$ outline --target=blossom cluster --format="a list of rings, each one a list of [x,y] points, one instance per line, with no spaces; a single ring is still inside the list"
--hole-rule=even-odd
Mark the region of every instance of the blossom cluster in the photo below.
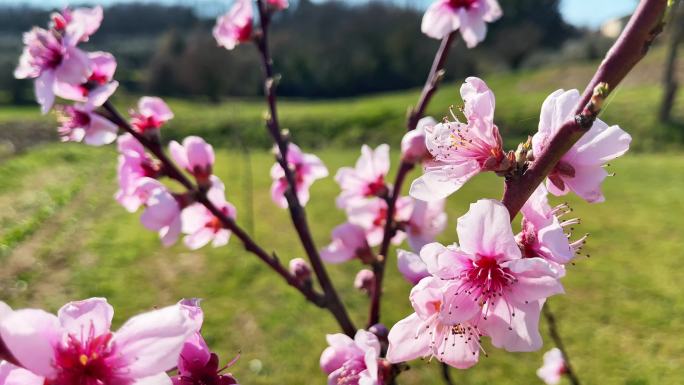
[[[538,324],[542,308],[549,297],[562,293],[566,267],[581,250],[588,236],[573,238],[571,231],[580,219],[563,219],[571,211],[566,204],[551,206],[548,195],[561,196],[572,192],[591,204],[604,201],[601,185],[609,174],[605,164],[627,152],[632,138],[617,126],[610,126],[598,119],[560,160],[523,206],[520,232],[513,231],[511,213],[499,200],[479,199],[456,222],[457,241],[446,245],[435,241],[447,226],[446,199],[479,173],[492,172],[509,180],[521,176],[536,157],[545,152],[563,124],[572,120],[581,97],[577,90],[557,90],[548,96],[541,108],[538,132],[515,151],[505,151],[495,116],[495,95],[482,79],[469,76],[460,88],[462,107],[439,122],[425,116],[401,140],[400,174],[420,164],[424,172],[411,183],[408,195],[401,195],[401,178],[390,184],[390,146],[363,146],[355,166],[339,168],[334,178],[341,190],[335,205],[346,214],[346,221],[333,229],[330,243],[320,250],[320,257],[329,264],[358,260],[374,269],[361,269],[353,285],[377,300],[382,288],[374,271],[386,261],[390,243],[398,247],[406,240],[411,251],[397,249],[397,269],[413,285],[409,297],[414,312],[388,330],[380,324],[353,333],[329,335],[319,362],[330,384],[379,385],[392,382],[399,363],[419,358],[434,358],[461,370],[475,365],[483,351],[482,338],[490,338],[492,346],[514,352],[535,351],[543,346]],[[214,173],[215,154],[212,146],[196,135],[168,143],[168,158],[161,143],[161,130],[175,115],[160,97],[142,97],[127,119],[115,111],[108,100],[117,89],[115,57],[105,52],[86,52],[80,47],[98,30],[103,20],[102,7],[65,9],[52,15],[48,28],[36,27],[23,35],[24,49],[14,76],[34,79],[36,98],[44,114],[53,109],[59,114],[61,139],[97,146],[118,142],[117,202],[131,213],[142,209],[140,220],[145,228],[157,232],[164,246],[174,245],[181,236],[188,249],[227,245],[238,211],[226,198],[226,186]],[[204,316],[197,300],[184,300],[175,305],[134,317],[115,332],[111,331],[113,309],[104,298],[94,298],[65,305],[56,316],[38,309],[13,310],[0,301],[0,355],[8,360],[0,363],[0,384],[81,384],[162,385],[237,384],[235,378],[220,368],[218,356],[212,353],[200,333]],[[283,142],[276,141],[276,162],[271,169],[271,198],[279,208],[294,210],[309,203],[312,183],[330,174],[320,157],[303,151],[287,137]],[[470,49],[484,39],[488,24],[502,16],[497,0],[436,0],[423,17],[422,31],[432,38],[446,38],[458,30]],[[262,50],[266,31],[254,32],[254,8],[251,0],[237,0],[228,12],[217,20],[213,33],[218,45],[230,49],[253,39]],[[548,351],[538,375],[549,384],[557,383],[569,367],[561,351]],[[312,289],[312,271],[305,259],[290,260],[288,273],[306,289]],[[263,28],[263,16],[289,7],[286,0],[257,1]],[[181,183],[187,190],[178,193],[166,186],[164,177]]]
[[[42,385],[46,384],[63,385],[86,384],[167,385],[238,384],[237,380],[229,373],[223,373],[232,363],[219,370],[217,355],[210,350],[202,336],[203,312],[197,299],[182,300],[177,304],[138,315],[130,319],[116,331],[111,330],[114,309],[104,298],[92,298],[84,300],[67,303],[55,315],[39,309],[26,309],[14,310],[0,301],[0,336],[12,363],[0,360],[0,384]]]
[[[516,352],[537,350],[543,346],[538,325],[542,306],[548,297],[564,292],[560,279],[566,275],[566,268],[585,243],[587,235],[572,241],[571,226],[579,223],[579,219],[560,219],[570,212],[566,204],[551,207],[547,195],[564,195],[571,191],[591,203],[604,201],[600,186],[606,176],[605,163],[626,153],[631,137],[617,126],[610,126],[597,119],[585,135],[568,151],[548,177],[546,184],[537,188],[522,209],[521,232],[514,234],[508,209],[498,201],[483,199],[472,204],[469,211],[457,220],[458,243],[445,246],[439,243],[428,243],[416,254],[402,250],[398,251],[399,269],[414,285],[409,298],[415,312],[390,329],[387,360],[396,363],[422,357],[433,357],[456,368],[467,368],[477,363],[482,350],[482,337],[488,337],[494,347]],[[454,113],[453,119],[428,127],[425,134],[425,145],[432,158],[425,162],[424,174],[412,183],[410,194],[419,200],[439,200],[453,193],[475,174],[486,171],[507,175],[515,171],[521,154],[502,151],[502,140],[494,120],[494,95],[482,80],[469,77],[460,89],[464,104],[462,111],[466,121],[462,123]],[[580,97],[579,92],[558,90],[549,96],[542,107],[538,134],[520,148],[530,148],[521,161],[526,162],[542,152],[561,125],[572,118]]]

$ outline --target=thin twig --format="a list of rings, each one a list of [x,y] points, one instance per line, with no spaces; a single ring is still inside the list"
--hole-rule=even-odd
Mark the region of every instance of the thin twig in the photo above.
[[[313,269],[324,293],[326,301],[326,306],[335,317],[345,334],[353,336],[356,330],[329,276],[320,256],[310,231],[305,211],[300,203],[296,193],[296,178],[287,161],[287,156],[289,141],[283,134],[278,120],[276,94],[275,89],[277,80],[274,76],[273,63],[270,53],[268,41],[270,20],[270,14],[265,3],[261,0],[257,0],[257,7],[259,12],[261,27],[260,33],[256,39],[256,45],[260,54],[265,77],[264,84],[264,91],[269,111],[269,115],[266,124],[267,128],[279,150],[279,154],[276,158],[284,172],[289,187],[285,193],[291,218],[301,242],[311,263]]]
[[[606,84],[609,90],[614,90],[631,69],[644,57],[653,41],[663,28],[662,21],[667,5],[667,0],[642,0],[622,33],[608,53],[585,90],[580,101],[575,109],[575,117],[561,126],[544,150],[539,154],[534,154],[535,159],[524,174],[506,181],[502,202],[508,209],[512,220],[536,188],[553,169],[561,158],[589,129],[593,120],[587,122],[586,118],[596,119],[595,115],[586,114],[586,109],[589,105],[595,89],[601,83]]]
[[[441,363],[442,372],[442,376],[445,384],[448,385],[454,385],[450,372],[450,367],[449,365],[445,363]]]
[[[564,373],[568,378],[572,385],[580,385],[580,382],[574,370],[557,327],[555,316],[551,310],[547,301],[543,307],[542,311],[547,322],[549,333],[557,348],[561,351],[564,361],[565,372]]]
[[[194,197],[196,201],[202,204],[215,216],[221,221],[224,227],[232,232],[243,244],[246,250],[254,254],[285,279],[287,283],[299,290],[308,300],[319,307],[324,307],[325,303],[323,295],[315,291],[309,286],[299,280],[284,267],[276,256],[270,254],[262,248],[239,226],[219,209],[208,199],[204,190],[197,188],[193,182],[171,161],[163,150],[162,146],[137,132],[108,100],[102,107],[110,114],[109,118],[122,129],[133,136],[162,163],[166,175],[182,184]]]
[[[402,160],[396,175],[392,191],[387,199],[388,206],[386,216],[384,232],[378,260],[372,265],[375,276],[375,287],[372,293],[369,314],[368,327],[380,322],[380,312],[383,278],[391,240],[397,232],[394,216],[396,209],[396,203],[401,193],[403,183],[408,173],[414,168],[414,164]],[[443,39],[438,50],[416,106],[411,109],[407,117],[407,132],[415,129],[418,122],[423,116],[430,101],[437,89],[443,76],[443,69],[456,33],[452,33]]]

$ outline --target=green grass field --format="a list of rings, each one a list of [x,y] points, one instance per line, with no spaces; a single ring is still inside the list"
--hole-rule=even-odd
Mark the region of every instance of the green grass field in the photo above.
[[[112,148],[94,149],[79,145],[56,144],[41,146],[0,163],[0,262],[0,297],[16,307],[39,306],[54,310],[68,300],[92,296],[106,296],[117,310],[116,325],[135,313],[174,302],[183,297],[201,297],[206,312],[205,335],[226,361],[238,352],[243,354],[234,371],[243,384],[320,384],[327,381],[318,368],[318,358],[325,345],[324,334],[339,331],[330,315],[308,304],[233,239],[227,247],[190,252],[180,245],[164,250],[153,233],[146,231],[138,222],[138,214],[129,214],[114,202],[116,155]],[[606,204],[592,205],[568,199],[584,222],[575,231],[592,233],[586,250],[592,258],[579,258],[564,280],[567,294],[550,300],[577,371],[585,384],[608,385],[677,384],[684,376],[684,333],[681,258],[684,156],[635,154],[614,162],[611,168],[617,175],[605,182]],[[237,149],[219,151],[215,172],[226,182],[229,199],[239,208],[238,219],[265,248],[276,250],[285,261],[303,255],[286,213],[272,205],[268,191],[271,156],[265,152],[251,153],[253,196],[245,182],[247,160]],[[453,372],[457,384],[541,384],[534,374],[543,352],[522,354],[506,353],[484,345],[490,355],[470,370]],[[343,213],[331,208],[338,189],[331,177],[314,184],[308,215],[319,247],[328,242],[330,230],[344,219]],[[468,204],[482,197],[499,197],[502,182],[493,175],[480,175],[449,200],[449,227],[440,240],[455,242],[455,219],[466,211]],[[397,273],[395,253],[391,253],[382,321],[389,326],[410,312],[407,296],[410,287]],[[330,271],[357,325],[365,323],[367,299],[351,287],[358,263],[330,266]],[[402,384],[440,384],[438,364],[418,361],[399,379]],[[355,161],[358,150],[322,150],[319,154],[332,172]],[[247,208],[250,196],[254,203],[252,219]],[[548,336],[543,350],[552,347]]]

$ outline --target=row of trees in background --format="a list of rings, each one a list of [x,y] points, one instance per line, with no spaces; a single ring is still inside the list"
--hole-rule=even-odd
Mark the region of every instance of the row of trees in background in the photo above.
[[[372,2],[360,5],[350,5],[336,1],[315,4],[307,0],[301,0],[274,20],[276,56],[284,58],[277,63],[277,70],[288,75],[280,80],[279,91],[284,96],[307,97],[338,97],[409,88],[422,85],[423,70],[429,67],[438,42],[415,32],[420,30],[421,11],[387,2]],[[258,65],[258,56],[247,46],[240,55],[230,55],[218,48],[209,31],[215,21],[199,18],[191,8],[146,4],[123,4],[107,8],[107,20],[91,43],[116,55],[120,63],[117,77],[128,91],[171,96],[206,96],[215,101],[224,96],[251,96],[261,94],[259,75],[251,70]],[[466,47],[456,47],[456,55],[446,72],[454,78],[496,70],[521,68],[534,54],[555,49],[580,32],[563,22],[558,9],[559,0],[519,0],[502,2],[504,13],[512,16],[491,27],[486,42],[471,55],[462,55]],[[15,66],[21,43],[16,36],[33,25],[44,23],[48,11],[19,8],[7,8],[0,11],[0,89],[8,90],[4,101],[19,103],[31,97],[31,90],[11,78],[11,69]]]

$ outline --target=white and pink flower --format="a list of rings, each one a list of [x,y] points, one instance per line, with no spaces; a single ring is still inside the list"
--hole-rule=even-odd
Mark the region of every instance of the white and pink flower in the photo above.
[[[533,193],[521,210],[523,215],[521,232],[515,236],[525,257],[539,257],[551,262],[562,265],[569,263],[586,242],[587,235],[575,241],[568,240],[570,233],[566,233],[566,229],[571,226],[580,223],[576,218],[560,221],[560,217],[568,212],[566,204],[553,208],[549,205],[547,197],[548,193],[544,185],[540,185]]]
[[[468,48],[472,48],[485,39],[487,28],[486,23],[490,23],[495,21],[502,16],[502,12],[497,0],[437,0],[428,8],[423,18],[421,28],[422,32],[432,38],[441,39],[454,31],[459,30]]]
[[[184,242],[187,247],[193,250],[200,248],[211,242],[213,247],[218,247],[226,245],[230,238],[231,232],[225,228],[223,222],[210,211],[202,203],[194,203],[184,209],[181,214],[182,228],[182,232],[187,234],[184,238]],[[225,185],[215,176],[211,176],[211,186],[207,193],[207,198],[228,218],[235,219],[237,214],[236,208],[225,199]]]
[[[443,199],[459,189],[472,177],[482,171],[496,171],[507,168],[508,160],[502,148],[502,139],[494,122],[495,97],[493,93],[481,79],[470,76],[461,87],[460,92],[465,104],[463,111],[468,123],[463,123],[454,117],[454,121],[439,124],[426,128],[426,145],[434,160],[425,165],[425,174],[413,181],[410,190],[410,195],[419,200],[428,201]]]
[[[88,56],[75,46],[79,40],[70,35],[61,36],[53,31],[35,27],[31,31],[24,33],[23,40],[25,46],[19,61],[19,65],[14,72],[14,76],[19,79],[35,79],[34,84],[36,99],[41,106],[41,110],[44,115],[52,108],[55,98],[55,93],[58,84],[80,85],[86,82],[91,74],[91,65]]]
[[[338,207],[343,209],[349,206],[363,201],[368,198],[383,196],[387,195],[388,189],[385,180],[390,167],[389,152],[389,146],[386,144],[381,144],[374,151],[367,145],[362,146],[360,159],[359,157],[354,168],[348,167],[339,168],[334,180],[339,184],[342,190],[336,201]]]
[[[544,354],[543,359],[543,366],[537,370],[537,376],[541,379],[548,385],[556,385],[560,383],[561,379],[567,370],[562,352],[557,348],[553,348]]]
[[[373,198],[362,202],[347,206],[346,212],[347,212],[348,221],[359,226],[365,230],[367,243],[371,246],[377,246],[381,244],[383,239],[388,212],[388,206],[386,201],[381,198]],[[394,215],[394,221],[398,223],[403,223],[408,222],[411,217],[414,201],[409,197],[401,197],[396,200]],[[397,231],[396,235],[392,239],[393,244],[400,244],[406,237],[405,231]]]
[[[99,146],[111,143],[117,139],[118,126],[106,118],[100,115],[85,105],[76,104],[72,106],[67,106],[57,107],[60,113],[59,120],[61,124],[58,130],[59,135],[63,141],[83,142],[89,145],[95,146]]]
[[[408,131],[403,137],[401,141],[401,156],[403,161],[413,164],[414,163],[419,163],[432,157],[426,146],[426,129],[433,127],[438,123],[431,117],[423,117],[418,122],[415,129]]]
[[[212,175],[215,158],[213,147],[200,137],[196,136],[188,136],[183,141],[182,145],[174,140],[169,143],[169,150],[172,157],[179,166],[193,175],[199,184],[204,184],[209,183],[209,180]]]
[[[631,142],[631,136],[616,125],[610,126],[597,118],[591,128],[572,147],[561,159],[549,175],[546,184],[547,190],[557,196],[564,195],[571,191],[590,203],[604,202],[605,198],[601,190],[601,184],[609,174],[605,169],[606,163],[626,153]],[[574,118],[576,108],[581,98],[578,90],[557,90],[547,97],[542,106],[538,131],[532,138],[533,151],[536,157],[543,152],[553,137],[563,124]]]
[[[407,222],[403,223],[402,226],[408,237],[408,242],[410,246],[415,252],[419,252],[423,246],[434,241],[438,235],[444,231],[447,223],[447,215],[445,212],[445,199],[427,202],[413,199],[411,215]]]
[[[68,303],[60,309],[57,316],[37,309],[24,309],[15,311],[0,321],[0,335],[10,351],[25,370],[10,368],[7,379],[15,379],[22,384],[107,384],[156,385],[167,384],[171,381],[165,372],[175,367],[183,345],[194,331],[194,326],[187,313],[179,304],[132,317],[116,333],[110,330],[114,310],[103,298],[92,298],[87,300]],[[5,363],[0,372],[5,372],[8,368]]]
[[[103,105],[116,90],[118,87],[119,83],[113,79],[117,64],[115,58],[110,53],[104,52],[93,52],[87,54],[91,65],[91,71],[87,81],[81,84],[73,84],[57,82],[55,88],[55,94],[62,98],[79,102],[92,109]]]
[[[217,19],[216,24],[213,30],[213,35],[216,40],[218,45],[230,50],[234,49],[238,44],[246,42],[250,40],[252,36],[253,24],[253,5],[251,0],[236,0],[228,12]],[[287,1],[279,0],[275,3],[280,4]]]
[[[118,160],[117,174],[119,189],[114,197],[124,208],[130,212],[136,212],[139,207],[145,203],[146,196],[139,195],[137,188],[142,178],[157,178],[161,173],[161,165],[147,154],[142,144],[130,134],[124,134],[119,137],[117,142],[119,155]]]
[[[314,155],[303,153],[297,145],[290,143],[287,152],[287,162],[288,166],[294,175],[296,192],[299,202],[302,206],[306,205],[310,198],[309,191],[312,184],[317,180],[328,176],[328,171],[321,159]],[[271,196],[273,201],[281,208],[288,208],[288,203],[285,194],[289,187],[284,171],[277,161],[272,167],[270,173],[273,182],[271,188]]]
[[[51,15],[51,25],[54,30],[58,32],[69,36],[79,42],[84,42],[88,41],[90,36],[94,34],[99,28],[103,20],[103,10],[101,6],[97,6],[92,8],[77,8],[75,9],[65,8],[60,12],[56,12]]]
[[[326,336],[329,346],[323,352],[320,359],[320,365],[323,371],[329,375],[327,384],[352,385],[383,385],[383,362],[380,358],[380,342],[374,334],[364,330],[358,330],[354,339],[342,334],[334,334]]]
[[[421,256],[431,274],[445,281],[444,302],[440,310],[442,319],[451,324],[475,320],[479,328],[492,338],[492,345],[511,351],[533,351],[539,349],[542,343],[538,328],[538,323],[541,307],[546,298],[563,292],[556,269],[542,258],[523,258],[512,231],[508,210],[499,201],[483,199],[471,205],[470,210],[458,220],[457,229],[459,244],[446,247],[438,243],[427,244],[421,251]]]
[[[475,365],[478,361],[481,348],[481,333],[474,322],[467,320],[455,323],[444,319],[442,312],[445,300],[444,293],[446,282],[436,277],[428,277],[421,280],[411,291],[410,298],[414,313],[400,321],[391,328],[388,336],[389,346],[387,353],[387,360],[392,363],[398,363],[419,358],[429,358],[433,357],[442,362],[459,369],[465,369]]]
[[[131,111],[131,125],[138,131],[143,133],[149,130],[157,130],[174,117],[173,113],[165,102],[161,98],[145,96],[140,99],[136,110]]]
[[[320,254],[322,259],[329,263],[340,263],[345,262],[354,258],[358,258],[364,261],[368,261],[373,255],[366,237],[366,231],[360,226],[348,222],[334,228],[332,232],[332,242],[327,246],[321,250]]]
[[[139,197],[145,207],[140,219],[143,226],[152,231],[157,231],[161,240],[163,245],[167,247],[173,245],[177,240],[182,228],[181,213],[181,206],[177,198],[161,183],[157,180],[148,177],[144,177],[138,181],[134,194]]]

